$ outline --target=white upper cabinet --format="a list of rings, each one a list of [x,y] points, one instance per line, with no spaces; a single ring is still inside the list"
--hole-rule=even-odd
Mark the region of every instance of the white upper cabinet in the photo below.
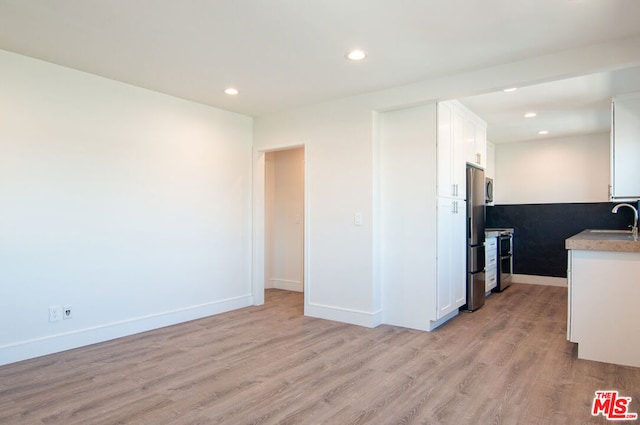
[[[467,162],[483,169],[487,168],[487,123],[458,101],[454,100],[438,103],[438,196],[451,197],[462,199],[466,198],[465,179],[465,170]]]
[[[466,162],[485,169],[487,165],[487,124],[469,110],[462,106],[461,106],[464,117],[464,146]]]
[[[611,146],[611,179],[610,196],[611,200],[630,199],[640,199],[640,93],[634,93],[615,97],[612,103],[613,115]]]
[[[467,154],[467,162],[471,162],[469,156],[471,156],[471,159],[475,160],[474,164],[486,170],[487,164],[487,126],[485,122],[481,120],[477,120],[475,123],[475,140],[473,154]]]
[[[460,199],[465,199],[466,195],[464,148],[464,117],[459,108],[452,102],[439,102],[437,108],[437,196],[450,197]]]
[[[465,152],[466,162],[471,163],[475,165],[479,164],[481,160],[481,154],[478,154],[476,150],[476,124],[473,120],[467,119],[464,122],[464,146]]]

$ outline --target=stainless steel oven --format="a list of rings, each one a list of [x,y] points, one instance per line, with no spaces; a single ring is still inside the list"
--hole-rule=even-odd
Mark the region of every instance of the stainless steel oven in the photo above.
[[[511,284],[513,272],[513,229],[502,229],[498,238],[498,271],[496,291],[501,292]]]

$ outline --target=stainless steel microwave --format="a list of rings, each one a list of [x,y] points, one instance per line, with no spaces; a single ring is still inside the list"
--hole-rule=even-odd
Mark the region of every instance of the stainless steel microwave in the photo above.
[[[485,203],[487,204],[491,204],[494,202],[493,197],[493,179],[491,178],[485,178]]]

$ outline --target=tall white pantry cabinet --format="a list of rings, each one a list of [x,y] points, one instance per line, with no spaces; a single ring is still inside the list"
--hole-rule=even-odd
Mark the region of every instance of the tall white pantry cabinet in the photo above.
[[[389,324],[429,331],[458,314],[459,307],[466,303],[466,194],[465,182],[464,119],[453,103],[444,102],[381,113],[378,151],[380,196],[380,272],[383,296],[383,321]]]
[[[445,319],[466,303],[466,191],[465,138],[468,119],[464,116],[463,111],[452,102],[441,102],[436,105],[436,117],[437,123],[436,140],[437,162],[436,160],[437,177],[436,181],[437,193],[436,207],[437,211],[437,239],[436,260],[437,274],[436,281],[437,307],[436,320]]]

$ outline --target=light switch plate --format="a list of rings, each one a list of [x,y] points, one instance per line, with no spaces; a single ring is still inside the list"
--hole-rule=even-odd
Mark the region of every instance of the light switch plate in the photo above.
[[[354,215],[354,225],[358,226],[362,226],[363,224],[363,218],[362,213],[358,212],[357,211]]]

